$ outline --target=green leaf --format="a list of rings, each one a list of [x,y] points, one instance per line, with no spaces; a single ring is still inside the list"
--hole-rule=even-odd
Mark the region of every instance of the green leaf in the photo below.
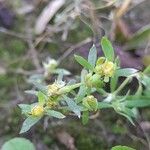
[[[93,71],[94,69],[94,68],[87,60],[80,56],[76,55],[74,56],[76,61],[85,68],[90,70]]]
[[[131,68],[122,68],[124,69],[120,69],[116,70],[115,74],[111,79],[110,85],[111,89],[111,92],[113,92],[116,88],[118,82],[118,78],[121,77],[127,77],[131,75],[132,75],[138,71],[137,69]]]
[[[127,100],[125,101],[125,105],[128,107],[132,107],[130,108],[135,107],[146,107],[150,106],[150,100],[149,99],[145,100],[147,99],[144,100],[144,99],[139,100],[141,99],[137,100]]]
[[[42,118],[40,117],[33,117],[31,116],[29,117],[24,121],[21,129],[20,134],[26,132],[34,125]]]
[[[138,70],[133,68],[124,68],[122,69],[118,69],[116,72],[116,76],[121,77],[127,77],[136,73],[137,71],[138,73]]]
[[[88,71],[84,69],[82,69],[81,74],[81,83],[84,83],[85,79],[85,77],[88,73]]]
[[[62,119],[66,117],[66,116],[61,113],[57,111],[52,110],[48,110],[46,111],[47,115],[57,118]]]
[[[118,145],[120,146],[115,146],[110,150],[136,150],[130,147],[124,146]]]
[[[96,63],[97,57],[97,50],[94,44],[93,45],[89,52],[88,59],[88,61],[94,68]]]
[[[35,148],[33,144],[28,140],[24,138],[21,138],[18,137],[14,138],[4,143],[4,145],[3,145],[1,150],[35,150]]]
[[[47,98],[47,96],[40,91],[38,93],[38,100],[39,104],[44,105]]]
[[[98,109],[99,109],[112,108],[112,105],[108,103],[102,102],[98,102]]]
[[[81,116],[82,107],[77,105],[73,100],[67,97],[66,96],[65,100],[67,104],[69,109],[73,112],[80,118]]]
[[[101,41],[101,44],[103,52],[106,58],[110,61],[114,61],[114,50],[111,43],[107,38],[108,37],[103,37]]]
[[[78,93],[75,99],[77,103],[80,103],[85,96],[86,94],[86,87],[83,85],[81,85],[79,89]]]
[[[122,112],[117,111],[117,113],[123,116],[129,121],[130,121],[131,124],[135,126],[135,125],[131,117],[126,114]]]
[[[30,112],[31,110],[31,105],[25,104],[19,104],[18,106],[21,108],[22,114],[26,114]]]
[[[82,114],[82,121],[83,125],[87,124],[89,120],[89,112],[88,111],[84,111]]]

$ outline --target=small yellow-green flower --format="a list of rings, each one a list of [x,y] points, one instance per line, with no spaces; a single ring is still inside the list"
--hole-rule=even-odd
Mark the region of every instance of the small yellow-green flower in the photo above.
[[[43,106],[38,104],[39,105],[34,106],[31,110],[31,115],[37,117],[42,116],[44,112],[44,107]]]
[[[113,62],[109,61],[105,61],[105,62],[99,65],[96,65],[95,70],[96,73],[102,76],[107,77],[112,77],[115,71],[116,66],[115,65]]]
[[[98,103],[96,98],[92,95],[88,95],[90,96],[85,97],[82,102],[82,103],[87,109],[92,111],[96,111],[98,107]]]

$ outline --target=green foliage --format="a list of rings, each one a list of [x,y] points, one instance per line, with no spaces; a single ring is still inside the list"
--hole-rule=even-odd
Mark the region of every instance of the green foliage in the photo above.
[[[88,111],[84,111],[82,115],[82,121],[83,125],[87,124],[89,120],[89,112]]]
[[[22,138],[16,137],[18,138],[14,138],[4,143],[4,145],[3,145],[1,150],[35,150],[35,148],[33,144],[28,140],[24,138]]]
[[[97,50],[95,46],[96,45],[93,45],[89,52],[88,59],[88,61],[94,68],[96,63],[97,57]]]
[[[27,131],[41,119],[41,117],[33,117],[31,116],[29,117],[24,121],[21,129],[20,134],[26,132]]]
[[[103,37],[101,41],[101,44],[104,55],[109,61],[113,61],[114,59],[114,50],[111,43],[107,38],[108,37]]]
[[[52,110],[48,110],[46,111],[47,115],[57,118],[62,119],[66,117],[61,113],[57,111]]]
[[[43,81],[37,77],[29,80],[29,83],[31,83],[36,87],[37,91],[29,90],[25,92],[37,96],[37,102],[30,105],[25,104],[21,104],[18,106],[22,109],[22,113],[28,118],[24,122],[20,133],[26,132],[43,117],[47,115],[50,117],[54,117],[58,119],[64,119],[68,115],[73,113],[74,115],[81,119],[83,124],[87,124],[90,118],[90,115],[100,110],[105,109],[112,109],[118,114],[126,118],[131,124],[135,125],[134,120],[136,119],[137,115],[134,110],[136,108],[149,107],[150,105],[149,96],[150,98],[150,90],[149,86],[150,84],[149,67],[143,72],[133,68],[120,68],[117,58],[115,58],[113,48],[110,41],[106,37],[102,37],[101,43],[102,49],[104,53],[104,57],[97,58],[97,50],[94,44],[89,52],[88,60],[80,56],[75,55],[75,59],[83,68],[80,75],[79,80],[71,80],[68,84],[63,80],[63,76],[67,74],[62,70],[59,73],[57,79],[54,83],[50,84],[43,83]],[[135,77],[139,84],[139,85],[135,94],[130,95],[130,89],[127,89],[126,94],[122,94],[126,89],[126,85],[131,82]],[[46,68],[50,68],[50,70],[56,71],[57,61],[52,58],[49,62],[44,64]],[[124,81],[118,86],[118,81],[121,77],[125,77]],[[106,82],[108,87],[106,89]],[[110,91],[107,89],[111,89]],[[65,115],[63,114],[65,111]]]
[[[135,150],[135,149],[125,146],[116,146],[111,149],[112,150]]]
[[[75,60],[81,65],[85,68],[91,70],[95,69],[93,67],[87,60],[80,56],[76,55],[75,56]]]

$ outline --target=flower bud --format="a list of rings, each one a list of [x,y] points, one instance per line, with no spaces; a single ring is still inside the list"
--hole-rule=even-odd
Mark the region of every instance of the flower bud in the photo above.
[[[103,64],[99,65],[98,64],[95,68],[95,72],[101,76],[108,77],[112,77],[115,71],[115,69],[116,67],[114,63],[110,61],[105,61]]]
[[[31,115],[37,117],[42,116],[44,112],[44,110],[43,106],[39,105],[37,105],[31,109]]]
[[[96,111],[98,107],[98,103],[96,98],[92,95],[88,95],[90,96],[85,97],[82,102],[82,103],[87,109],[92,111]]]
[[[96,63],[96,65],[101,65],[105,62],[106,58],[104,57],[99,57]]]
[[[48,96],[59,95],[58,91],[60,91],[58,90],[65,86],[65,82],[61,81],[63,82],[56,82],[51,85],[48,85]]]
[[[87,87],[91,87],[92,89],[92,87],[99,88],[103,86],[103,82],[101,80],[101,76],[97,74],[92,75],[91,73],[90,73],[86,75],[85,78],[85,83]]]

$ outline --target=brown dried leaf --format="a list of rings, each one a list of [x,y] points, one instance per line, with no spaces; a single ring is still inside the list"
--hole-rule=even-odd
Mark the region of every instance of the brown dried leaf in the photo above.
[[[38,18],[35,25],[35,32],[36,34],[40,34],[45,30],[46,26],[48,23],[59,9],[64,5],[65,1],[66,0],[52,0],[54,1],[50,1],[50,2],[44,9]]]

